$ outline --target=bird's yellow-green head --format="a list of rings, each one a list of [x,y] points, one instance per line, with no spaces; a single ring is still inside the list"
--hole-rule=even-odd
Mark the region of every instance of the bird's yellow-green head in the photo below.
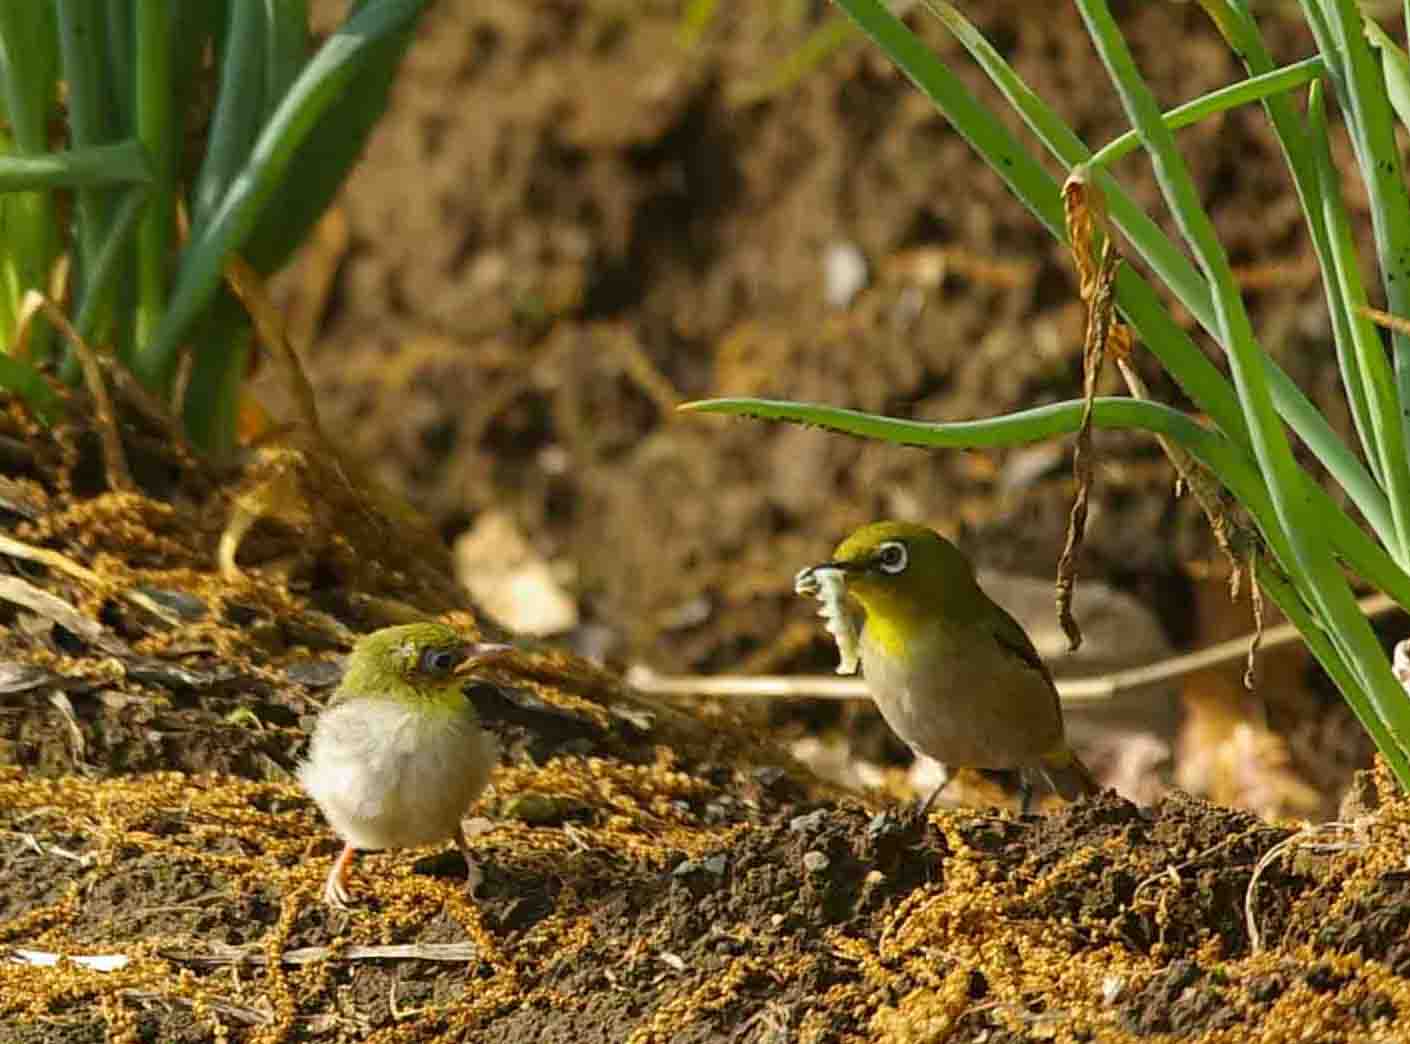
[[[362,637],[354,646],[335,699],[342,700],[358,697],[372,697],[445,708],[460,708],[466,704],[464,669],[485,652],[500,648],[471,642],[447,625],[428,621],[385,628]]]
[[[861,527],[839,544],[830,561],[811,568],[815,570],[831,568],[842,573],[848,594],[864,609],[870,627],[889,626],[903,631],[935,617],[968,616],[982,608],[985,600],[968,559],[949,541],[927,527],[907,522],[887,521]]]

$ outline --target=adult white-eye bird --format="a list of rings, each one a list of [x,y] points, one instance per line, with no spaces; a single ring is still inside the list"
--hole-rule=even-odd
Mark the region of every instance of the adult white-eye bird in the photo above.
[[[858,659],[870,694],[887,723],[902,741],[943,765],[942,779],[923,806],[927,811],[956,768],[968,767],[1018,779],[1026,811],[1031,795],[1030,773],[1038,773],[1067,800],[1098,792],[1099,786],[1066,741],[1059,698],[1050,674],[1023,628],[979,587],[970,561],[950,542],[926,527],[901,522],[883,522],[861,527],[838,546],[830,561],[802,570],[795,581],[798,592],[820,597],[828,626],[837,638],[844,672],[853,670]]]
[[[454,839],[465,859],[472,895],[481,875],[464,835],[460,819],[487,783],[496,755],[495,741],[481,729],[475,709],[465,693],[465,672],[483,654],[505,648],[468,642],[448,626],[432,621],[385,628],[360,638],[350,655],[342,681],[317,721],[306,760],[298,767],[298,777],[345,844],[325,882],[323,899],[332,906],[345,909],[349,898],[345,877],[357,850],[406,848]]]

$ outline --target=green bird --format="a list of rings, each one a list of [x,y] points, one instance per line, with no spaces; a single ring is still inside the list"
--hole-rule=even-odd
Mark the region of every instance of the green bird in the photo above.
[[[350,899],[345,877],[357,850],[406,848],[454,839],[466,861],[472,895],[482,878],[460,823],[465,812],[486,785],[497,756],[495,742],[481,727],[475,709],[465,693],[465,672],[487,654],[507,647],[468,642],[448,626],[431,621],[381,629],[359,639],[350,655],[342,681],[316,723],[307,756],[298,769],[298,778],[345,844],[326,880],[322,898],[331,906],[345,909]]]
[[[1067,800],[1099,792],[1097,782],[1066,741],[1059,697],[1050,673],[1023,628],[979,587],[972,564],[957,547],[929,528],[904,522],[883,522],[861,527],[838,546],[831,560],[800,571],[795,588],[824,602],[822,613],[838,641],[844,672],[850,673],[858,659],[869,693],[891,729],[915,751],[942,764],[942,779],[923,806],[927,812],[957,767],[975,768],[1018,784],[1026,812],[1032,795],[1031,774],[1040,775]]]

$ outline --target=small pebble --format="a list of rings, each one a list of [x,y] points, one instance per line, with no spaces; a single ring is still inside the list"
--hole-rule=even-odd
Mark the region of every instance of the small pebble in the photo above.
[[[853,243],[846,241],[836,241],[826,246],[823,259],[824,297],[829,307],[840,309],[849,307],[857,295],[866,287],[868,280],[867,262],[860,249]]]
[[[828,868],[830,861],[825,853],[815,850],[811,850],[803,855],[803,866],[811,873],[820,873]]]
[[[819,809],[811,813],[800,815],[791,819],[789,829],[793,832],[802,834],[814,832],[823,828],[826,823],[826,810]]]

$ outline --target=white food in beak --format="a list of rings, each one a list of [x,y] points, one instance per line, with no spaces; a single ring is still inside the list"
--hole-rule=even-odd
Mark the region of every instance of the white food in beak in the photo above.
[[[835,672],[841,675],[855,674],[859,666],[858,634],[855,615],[846,604],[846,579],[842,570],[830,567],[816,567],[800,572],[795,581],[795,591],[800,594],[816,597],[821,605],[818,614],[824,621],[826,630],[833,636],[839,652],[839,664]]]

